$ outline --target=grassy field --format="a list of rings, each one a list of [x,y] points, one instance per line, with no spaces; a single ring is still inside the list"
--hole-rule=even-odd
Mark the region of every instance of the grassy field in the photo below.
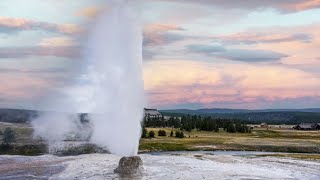
[[[47,147],[44,141],[42,141],[39,139],[34,139],[32,134],[33,132],[32,126],[24,123],[8,123],[0,122],[0,131],[3,133],[6,128],[11,128],[15,133],[15,141],[12,146],[12,148],[8,148],[1,145],[3,135],[0,135],[0,154],[10,154],[29,155],[37,155],[42,154],[47,151]]]
[[[157,137],[150,139],[141,139],[139,148],[141,152],[158,151],[195,150],[244,150],[261,151],[284,152],[320,153],[320,131],[300,131],[290,130],[270,129],[268,130],[260,128],[254,128],[251,134],[216,132],[195,131],[189,132],[183,131],[186,137],[182,139],[173,137],[158,137],[157,134],[159,128],[147,128],[148,131],[154,130]],[[167,132],[167,136],[170,135],[171,130],[176,131],[168,128],[160,128]]]
[[[222,131],[218,132],[196,131],[188,132],[184,131],[186,138],[181,138],[169,137],[171,130],[176,131],[175,129],[165,128],[161,128],[161,129],[166,131],[168,137],[158,137],[157,133],[160,128],[148,128],[148,132],[152,129],[155,133],[156,137],[151,139],[148,138],[140,140],[139,152],[166,151],[181,151],[204,150],[242,150],[259,151],[301,153],[320,153],[320,131],[301,131],[280,129],[272,128],[268,130],[264,128],[254,128],[251,134],[233,133],[227,133]],[[38,154],[46,150],[45,142],[38,139],[32,139],[32,133],[33,131],[31,125],[23,124],[0,123],[0,130],[3,132],[6,127],[12,128],[16,133],[16,142],[14,143],[15,151],[13,154]],[[1,144],[2,135],[0,135],[0,142]],[[0,152],[0,153],[7,153],[5,152]]]
[[[33,144],[38,142],[38,140],[33,139],[32,136],[33,129],[32,129],[31,125],[30,125],[23,123],[8,123],[0,122],[0,131],[5,132],[3,131],[7,128],[11,128],[14,132],[15,130],[16,138],[16,144]],[[0,134],[0,138],[2,137]]]

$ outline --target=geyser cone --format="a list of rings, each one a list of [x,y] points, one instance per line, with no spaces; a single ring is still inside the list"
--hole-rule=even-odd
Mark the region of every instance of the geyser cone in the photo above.
[[[131,156],[129,157],[123,157],[120,159],[118,167],[114,170],[115,173],[124,174],[124,175],[129,174],[133,174],[142,173],[143,167],[143,163],[140,157],[138,156]]]
[[[91,117],[90,118],[93,122],[94,128],[91,140],[92,142],[105,147],[112,153],[129,156],[136,155],[141,134],[141,122],[143,115],[144,95],[142,73],[142,32],[140,24],[137,22],[135,14],[126,2],[114,2],[111,7],[98,18],[90,35],[86,54],[89,64],[89,78],[92,82],[94,92],[90,102],[92,103]]]

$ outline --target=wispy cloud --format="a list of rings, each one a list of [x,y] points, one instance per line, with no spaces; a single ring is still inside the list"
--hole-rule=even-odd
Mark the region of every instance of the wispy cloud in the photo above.
[[[280,60],[285,57],[287,57],[287,55],[280,53],[272,51],[265,50],[243,49],[230,49],[224,52],[215,54],[215,56],[227,59],[236,61],[249,62],[261,62],[276,61]]]
[[[187,45],[186,47],[188,51],[198,53],[204,53],[208,55],[213,54],[211,53],[224,52],[227,50],[224,47],[216,45],[212,45],[198,44],[194,44],[190,45]]]
[[[77,43],[73,38],[65,36],[60,36],[62,37],[55,37],[45,38],[40,41],[42,42],[39,42],[39,46],[44,46],[46,47],[51,46],[55,47],[64,46],[73,46],[78,45],[78,41]]]
[[[318,8],[320,7],[320,1],[318,0],[280,0],[282,1],[276,0],[261,1],[259,0],[246,0],[236,1],[214,0],[196,0],[198,1],[190,0],[158,0],[161,1],[173,2],[186,3],[190,3],[216,7],[232,9],[254,10],[269,9],[271,8],[276,9],[282,12],[294,12]]]
[[[185,29],[176,25],[170,24],[150,24],[144,27],[144,31],[147,33],[158,32],[158,33],[162,32],[173,31],[181,31],[185,30]]]
[[[175,25],[161,24],[153,24],[146,26],[144,29],[144,46],[155,46],[169,44],[175,42],[180,41],[185,39],[185,36],[182,35],[177,33],[177,31],[184,31],[184,29]]]
[[[72,34],[81,32],[81,28],[77,25],[73,24],[58,24],[46,22],[36,21],[26,19],[22,18],[18,18],[4,17],[0,16],[0,33],[4,33],[8,34],[17,32],[22,31],[38,30],[66,34]]]
[[[198,44],[193,44],[195,45],[190,45],[186,46],[187,51],[194,53],[197,53],[213,57],[217,57],[221,58],[235,61],[250,62],[261,62],[276,61],[280,60],[285,57],[287,57],[287,55],[280,53],[272,51],[265,50],[245,49],[231,49],[225,48],[221,46],[210,45]]]
[[[0,48],[0,59],[7,58],[5,59],[10,58],[21,59],[34,56],[49,56],[60,57],[73,58],[78,56],[79,54],[79,48],[70,46],[32,46],[30,47],[4,47]]]
[[[181,60],[173,60],[169,61],[151,61],[145,65],[145,89],[147,90],[150,102],[149,103],[157,107],[168,107],[173,106],[178,107],[184,104],[198,104],[204,107],[218,107],[222,106],[229,107],[246,107],[246,105],[252,105],[250,108],[268,107],[269,103],[276,102],[287,102],[305,98],[314,99],[308,104],[315,104],[320,98],[320,94],[318,90],[320,87],[320,80],[316,74],[309,73],[299,70],[289,68],[284,66],[272,65],[233,64],[212,63],[187,61]]]
[[[313,39],[312,35],[305,33],[285,34],[275,34],[277,33],[272,34],[268,33],[263,33],[248,32],[244,33],[240,33],[226,36],[214,37],[213,36],[214,42],[217,42],[228,45],[248,45],[252,44],[271,43],[292,42],[296,41],[299,42],[306,43],[310,43]]]

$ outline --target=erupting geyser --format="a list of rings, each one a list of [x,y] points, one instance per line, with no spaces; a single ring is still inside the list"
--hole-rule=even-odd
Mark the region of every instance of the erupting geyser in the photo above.
[[[95,92],[92,99],[94,103],[93,111],[90,119],[93,121],[94,129],[91,139],[94,143],[105,146],[113,153],[129,156],[121,158],[119,165],[115,172],[123,174],[131,174],[140,172],[142,167],[142,160],[137,156],[139,141],[141,134],[141,123],[143,112],[143,92],[142,69],[142,32],[135,19],[134,14],[125,3],[113,3],[113,6],[98,18],[89,40],[88,52],[87,56],[92,65],[89,68],[90,74],[94,84]]]
[[[83,58],[85,63],[84,74],[86,80],[77,85],[76,87],[83,85],[90,90],[80,98],[87,99],[80,103],[75,100],[69,107],[64,105],[64,103],[57,103],[54,105],[61,113],[61,109],[67,113],[70,106],[79,107],[87,107],[85,111],[89,114],[89,118],[92,125],[92,133],[90,139],[91,142],[105,148],[112,153],[127,156],[133,156],[137,155],[140,136],[141,136],[141,121],[143,117],[144,97],[142,67],[142,29],[135,12],[128,2],[119,0],[120,1],[111,1],[107,6],[106,10],[99,15],[88,31],[88,40],[83,49]],[[48,115],[42,115],[33,121],[36,136],[41,136],[50,142],[63,141],[63,137],[70,131],[74,131],[77,126],[70,125],[74,122],[70,117],[70,113],[57,116],[53,113]],[[54,120],[58,118],[62,119],[59,122]],[[83,112],[83,108],[75,111]],[[63,133],[60,129],[64,129]]]
[[[143,117],[144,95],[142,73],[142,30],[135,14],[127,2],[118,1],[114,1],[108,9],[98,17],[90,34],[86,54],[86,58],[90,65],[88,66],[89,76],[93,83],[94,91],[91,101],[93,104],[90,117],[93,123],[93,133],[91,139],[93,143],[106,147],[112,153],[129,156],[133,156],[137,154],[140,136],[141,136],[141,121]]]

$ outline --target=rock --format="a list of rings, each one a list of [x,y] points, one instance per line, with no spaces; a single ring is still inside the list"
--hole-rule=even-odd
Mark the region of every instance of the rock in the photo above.
[[[143,169],[143,163],[140,157],[138,156],[132,156],[130,157],[123,157],[120,159],[118,167],[114,170],[115,173],[124,174],[132,174],[141,173]]]

